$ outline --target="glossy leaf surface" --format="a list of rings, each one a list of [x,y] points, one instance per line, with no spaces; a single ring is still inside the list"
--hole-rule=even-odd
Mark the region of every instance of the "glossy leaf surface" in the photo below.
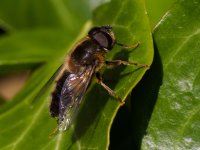
[[[181,0],[175,4],[171,10],[167,12],[154,31],[155,44],[158,51],[163,65],[161,69],[163,73],[162,85],[160,87],[153,112],[147,129],[147,133],[144,137],[142,145],[142,149],[160,149],[164,150],[173,149],[193,149],[195,150],[200,148],[200,130],[199,126],[200,120],[199,114],[200,99],[199,95],[200,87],[199,85],[200,81],[199,75],[200,69],[200,50],[200,21],[200,1],[196,0]],[[149,96],[149,101],[156,97]]]

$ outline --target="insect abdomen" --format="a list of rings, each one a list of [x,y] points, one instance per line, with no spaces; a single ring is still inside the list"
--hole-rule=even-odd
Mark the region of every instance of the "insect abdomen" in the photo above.
[[[61,92],[63,85],[66,79],[69,75],[70,73],[66,71],[64,71],[62,75],[57,82],[56,85],[55,89],[52,93],[52,98],[50,106],[50,113],[52,117],[58,117],[59,113],[59,107]]]

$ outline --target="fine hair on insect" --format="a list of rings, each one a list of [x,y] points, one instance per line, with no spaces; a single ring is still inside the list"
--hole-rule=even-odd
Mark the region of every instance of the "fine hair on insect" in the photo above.
[[[139,46],[139,42],[132,45],[128,45],[122,44],[117,41],[114,33],[111,26],[102,26],[98,27],[93,27],[88,33],[88,35],[81,39],[75,46],[67,57],[64,63],[60,68],[56,80],[56,85],[54,90],[52,93],[50,108],[50,113],[52,117],[56,117],[58,120],[58,126],[56,130],[63,131],[67,130],[70,126],[76,115],[79,109],[80,104],[84,95],[87,90],[92,78],[96,78],[97,83],[103,87],[109,94],[117,99],[122,105],[124,102],[117,94],[117,93],[110,88],[104,83],[101,75],[99,71],[104,66],[109,67],[113,67],[121,65],[132,65],[140,67],[150,67],[147,65],[134,62],[130,62],[125,60],[113,60],[111,61],[105,60],[105,55],[113,49],[114,45],[118,45],[124,48],[129,48],[133,49]]]

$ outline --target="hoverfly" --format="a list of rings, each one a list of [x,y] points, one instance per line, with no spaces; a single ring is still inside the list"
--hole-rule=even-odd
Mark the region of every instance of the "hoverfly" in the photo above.
[[[110,26],[103,26],[99,27],[95,27],[91,29],[88,33],[88,35],[78,42],[78,43],[68,56],[65,63],[60,70],[59,76],[57,82],[55,89],[52,93],[52,98],[50,106],[50,113],[52,117],[58,117],[58,131],[64,131],[68,129],[77,113],[80,104],[83,96],[85,93],[93,77],[96,77],[97,81],[102,87],[108,91],[108,93],[116,98],[122,103],[124,103],[119,96],[105,84],[104,84],[100,75],[98,71],[104,66],[115,66],[123,64],[124,65],[134,65],[144,67],[148,67],[148,65],[135,63],[136,62],[131,62],[119,60],[107,61],[105,59],[105,54],[111,50],[115,44],[125,47],[129,48],[128,46],[121,44],[117,43],[115,37],[114,33]],[[131,47],[135,49],[138,45],[138,43],[134,45]]]

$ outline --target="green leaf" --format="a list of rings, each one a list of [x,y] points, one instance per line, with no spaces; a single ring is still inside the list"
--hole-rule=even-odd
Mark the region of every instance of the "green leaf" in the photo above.
[[[162,68],[157,67],[157,71],[163,72],[162,84],[160,87],[157,97],[149,95],[149,101],[156,103],[147,129],[147,133],[144,137],[142,144],[142,149],[199,149],[200,147],[200,130],[199,126],[200,120],[200,94],[199,96],[200,70],[199,68],[200,64],[200,50],[200,21],[200,1],[194,0],[182,0],[175,4],[171,10],[167,12],[163,18],[158,24],[154,32],[155,45],[159,52],[162,62]],[[153,93],[152,90],[147,93]],[[153,80],[158,80],[158,77]]]
[[[60,54],[66,51],[67,48],[70,48],[66,45],[70,45],[71,39],[77,37],[72,33],[68,32],[64,32],[61,30],[39,29],[37,30],[28,30],[21,32],[16,32],[13,34],[6,36],[2,37],[0,40],[0,53],[1,51],[0,60],[0,73],[8,72],[10,70],[16,70],[20,68],[27,68],[31,66],[31,65],[36,66],[34,65],[39,64],[47,61],[53,58],[57,57],[61,57]]]
[[[19,1],[11,0],[1,0],[0,3],[0,27],[2,27],[9,31],[17,30],[21,30],[33,28],[45,28],[43,27],[55,28],[70,29],[71,31],[75,31],[76,29],[82,27],[80,26],[80,22],[84,23],[86,20],[90,18],[91,10],[89,7],[89,2],[82,1],[76,0],[72,1],[68,0],[59,1],[61,0],[42,1],[38,0],[28,0],[30,1],[22,0],[17,0]],[[77,12],[77,8],[79,8],[78,10]]]
[[[63,30],[63,33],[52,34],[56,30],[50,31],[25,31],[11,35],[8,39],[3,39],[2,46],[4,48],[11,47],[5,51],[2,57],[3,67],[9,63],[9,51],[13,51],[10,57],[17,62],[32,62],[38,64],[38,62],[46,62],[35,70],[31,77],[22,91],[9,103],[2,105],[0,111],[0,149],[70,149],[107,149],[109,145],[109,134],[112,122],[121,104],[114,98],[109,96],[105,90],[94,82],[91,85],[86,94],[76,121],[66,132],[61,133],[49,140],[49,135],[56,126],[56,120],[51,118],[48,111],[49,99],[51,88],[47,86],[47,89],[43,91],[42,88],[51,77],[64,59],[65,54],[69,51],[76,41],[84,36],[92,26],[91,21],[93,25],[112,25],[118,41],[125,44],[134,44],[139,41],[141,44],[136,50],[126,50],[116,45],[113,50],[109,53],[106,59],[120,59],[138,62],[150,65],[153,58],[153,48],[151,34],[147,16],[145,13],[144,2],[141,0],[137,1],[129,0],[119,1],[121,0],[113,0],[113,1],[103,4],[90,14],[93,18],[89,20],[81,30],[75,26],[72,33],[68,28]],[[112,70],[104,70],[103,76],[107,85],[116,91],[119,96],[124,100],[132,89],[141,79],[147,68],[140,68],[133,66],[122,66]],[[76,8],[77,13],[71,12],[75,20],[77,19],[75,14],[82,13]],[[85,9],[84,6],[80,5],[80,10]],[[80,19],[79,26],[83,25]],[[23,39],[28,42],[23,44]],[[54,41],[60,41],[54,45]],[[66,39],[66,45],[63,43]],[[31,57],[32,53],[36,54]],[[78,35],[76,37],[70,35]],[[18,51],[14,51],[15,47]],[[40,53],[43,48],[45,50]],[[63,36],[66,32],[66,37]],[[72,6],[69,10],[74,8]],[[18,40],[21,42],[16,42]],[[1,48],[1,40],[0,45]]]
[[[147,11],[149,17],[150,23],[153,29],[157,23],[158,23],[161,18],[166,12],[167,11],[169,10],[174,2],[176,2],[176,0],[168,0],[164,1],[156,0],[144,0],[146,1],[146,5]]]

